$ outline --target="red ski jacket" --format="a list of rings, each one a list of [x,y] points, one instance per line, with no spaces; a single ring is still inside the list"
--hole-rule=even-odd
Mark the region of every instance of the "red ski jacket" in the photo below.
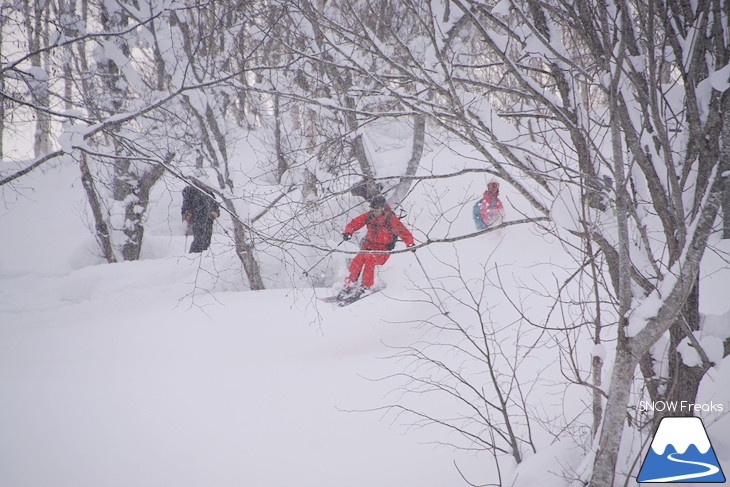
[[[374,250],[383,251],[388,250],[388,245],[392,243],[395,235],[402,239],[407,246],[414,243],[414,239],[411,233],[391,210],[390,206],[386,206],[386,210],[384,214],[380,216],[376,216],[370,211],[366,212],[355,218],[345,227],[345,233],[353,233],[367,224],[367,234],[361,246],[361,250]]]

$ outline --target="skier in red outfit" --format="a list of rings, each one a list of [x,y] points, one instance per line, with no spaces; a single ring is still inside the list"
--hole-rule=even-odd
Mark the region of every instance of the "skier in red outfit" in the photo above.
[[[343,240],[349,240],[354,232],[367,225],[367,234],[361,245],[360,251],[388,251],[394,248],[397,237],[401,238],[408,247],[413,247],[414,239],[411,233],[401,222],[393,212],[383,196],[375,196],[371,201],[371,210],[353,219],[345,228],[343,235]],[[384,264],[389,258],[391,254],[376,254],[361,252],[352,260],[343,290],[338,297],[353,296],[355,299],[373,287],[375,266]],[[362,271],[362,278],[361,286],[357,289],[355,285]]]

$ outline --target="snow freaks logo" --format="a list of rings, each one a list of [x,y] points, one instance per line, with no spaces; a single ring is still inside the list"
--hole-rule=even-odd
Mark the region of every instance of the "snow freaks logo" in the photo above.
[[[701,419],[696,417],[665,417],[661,421],[637,478],[637,482],[680,482],[722,483],[726,481]]]
[[[714,412],[719,413],[725,411],[725,405],[722,403],[693,403],[686,401],[640,401],[639,408],[640,412],[667,412],[685,414],[704,412]]]

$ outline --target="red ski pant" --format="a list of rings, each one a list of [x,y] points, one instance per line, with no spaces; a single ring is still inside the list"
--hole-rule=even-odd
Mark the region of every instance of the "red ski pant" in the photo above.
[[[363,253],[357,255],[352,261],[349,269],[350,273],[345,282],[349,284],[356,282],[362,270],[362,285],[366,287],[371,287],[374,283],[374,276],[375,266],[384,264],[389,258],[391,254],[371,254]]]

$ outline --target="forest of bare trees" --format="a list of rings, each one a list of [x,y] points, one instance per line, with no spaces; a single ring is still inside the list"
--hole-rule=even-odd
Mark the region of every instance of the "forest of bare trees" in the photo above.
[[[722,0],[427,0],[179,0],[24,0],[2,3],[0,14],[0,158],[0,186],[3,191],[22,191],[23,176],[53,164],[76,165],[86,194],[99,254],[109,263],[139,259],[152,188],[169,178],[211,188],[230,219],[229,235],[251,291],[266,287],[257,246],[265,244],[294,257],[321,251],[347,204],[340,202],[357,183],[385,193],[395,207],[406,200],[413,185],[432,176],[419,171],[426,137],[436,134],[469,147],[479,156],[479,171],[499,179],[533,208],[505,223],[532,225],[562,241],[575,260],[574,276],[555,290],[555,302],[580,308],[580,329],[554,327],[546,318],[525,316],[524,326],[543,327],[556,343],[566,382],[580,385],[592,399],[584,421],[589,427],[583,472],[576,472],[576,482],[597,487],[625,484],[616,467],[635,453],[621,451],[625,435],[649,433],[661,415],[640,418],[630,410],[636,396],[658,401],[694,401],[701,381],[718,358],[705,352],[696,337],[701,325],[700,263],[712,249],[712,234],[730,234],[730,2]],[[406,370],[409,387],[429,386],[456,391],[472,408],[470,425],[448,425],[484,449],[520,461],[537,447],[530,438],[529,394],[514,389],[527,349],[510,345],[488,326],[487,311],[460,268],[452,268],[458,289],[447,289],[452,304],[481,324],[476,339],[456,314],[439,313],[428,325],[464,336],[470,343],[457,351],[475,358],[489,375],[489,390],[417,345],[401,354],[439,367],[444,374],[437,382]],[[370,123],[403,123],[410,129],[410,159],[399,177],[379,175],[364,138]],[[256,161],[240,161],[235,148],[245,137],[255,137],[271,149]],[[686,365],[677,350],[686,341],[701,355],[701,364]],[[482,268],[480,285],[499,288],[499,275]],[[608,358],[596,354],[578,365],[590,344],[609,348]],[[405,412],[436,423],[441,420],[413,408]],[[565,298],[562,290],[581,288],[580,300]],[[249,177],[252,163],[267,182]],[[723,357],[730,354],[730,337],[722,342]],[[418,248],[439,244],[435,234]]]

